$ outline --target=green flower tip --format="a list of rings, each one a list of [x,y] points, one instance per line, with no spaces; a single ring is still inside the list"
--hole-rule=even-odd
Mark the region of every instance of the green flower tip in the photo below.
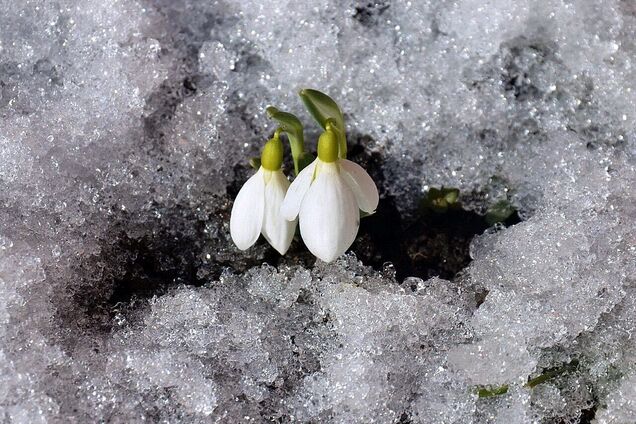
[[[261,166],[268,170],[272,171],[276,171],[280,169],[282,165],[283,161],[283,154],[284,152],[283,145],[279,137],[280,131],[281,130],[277,130],[274,135],[274,137],[267,142],[264,147],[261,156]]]
[[[339,148],[337,135],[332,129],[328,128],[327,131],[323,132],[319,139],[318,144],[318,158],[322,161],[328,163],[335,162],[338,158]]]

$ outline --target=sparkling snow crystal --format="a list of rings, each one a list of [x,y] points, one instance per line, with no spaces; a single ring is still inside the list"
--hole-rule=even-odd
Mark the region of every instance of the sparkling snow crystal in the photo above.
[[[636,79],[636,6],[629,0],[359,1],[47,0],[0,1],[0,421],[10,423],[114,422],[541,423],[636,423]],[[365,164],[378,183],[382,199],[376,217],[363,219],[360,239],[351,252],[330,265],[313,261],[296,240],[283,258],[262,242],[242,253],[230,241],[228,222],[233,198],[251,171],[247,164],[276,127],[263,111],[270,104],[293,112],[303,110],[296,91],[309,86],[331,94],[344,109],[352,158]],[[434,215],[450,229],[469,225],[466,221],[444,217],[469,216],[483,223],[483,216],[502,204],[517,212],[511,220],[477,228],[463,244],[439,229],[418,225],[428,189],[457,187],[462,215]],[[444,263],[469,263],[448,274],[414,272],[404,264],[433,257]],[[393,243],[406,252],[401,263],[385,263]],[[307,144],[314,145],[318,129],[305,114]],[[444,248],[434,252],[418,244],[422,237]],[[465,250],[465,261],[451,260]]]

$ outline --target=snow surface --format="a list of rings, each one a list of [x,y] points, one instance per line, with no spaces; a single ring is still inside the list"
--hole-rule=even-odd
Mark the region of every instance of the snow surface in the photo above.
[[[482,423],[569,422],[628,423],[636,420],[636,187],[636,7],[631,0],[354,1],[70,0],[0,0],[0,421],[12,423],[69,422],[187,422]],[[402,216],[410,217],[428,187],[458,187],[465,207],[480,213],[504,198],[517,208],[523,221],[511,227],[496,226],[472,241],[472,263],[450,282],[439,278],[397,280],[389,267],[377,272],[349,254],[330,266],[291,256],[273,267],[265,243],[241,253],[230,243],[228,225],[232,197],[251,171],[245,166],[275,126],[263,113],[267,104],[301,113],[298,88],[310,86],[331,94],[345,110],[350,140],[364,140],[366,149],[381,157],[382,199],[394,198]],[[575,361],[579,364],[530,389],[525,382]],[[505,395],[477,397],[477,386],[508,387]],[[318,132],[303,113],[311,143]]]

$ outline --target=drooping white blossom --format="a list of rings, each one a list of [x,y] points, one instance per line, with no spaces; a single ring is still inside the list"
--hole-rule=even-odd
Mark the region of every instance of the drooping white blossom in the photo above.
[[[256,173],[243,185],[236,198],[232,209],[230,221],[230,231],[232,239],[239,249],[244,250],[252,246],[261,234],[282,256],[286,253],[292,241],[297,223],[295,220],[289,221],[284,218],[281,213],[281,206],[290,184],[281,168],[283,160],[283,147],[277,131],[272,139],[265,144],[261,156],[261,165]]]
[[[378,207],[379,197],[377,187],[367,172],[360,166],[355,163],[337,156],[337,141],[329,132],[325,132],[319,141],[318,158],[303,170],[292,183],[282,204],[282,215],[291,222],[299,218],[301,235],[306,246],[315,256],[326,262],[331,262],[341,255],[351,246],[358,232],[360,220],[360,210],[370,214]]]
[[[232,209],[230,224],[230,231],[232,239],[239,249],[244,250],[252,246],[261,234],[282,255],[286,253],[292,241],[296,226],[296,221],[288,221],[280,213],[283,200],[290,185],[288,180],[280,169],[276,171],[271,171],[261,167],[244,185],[239,192]]]

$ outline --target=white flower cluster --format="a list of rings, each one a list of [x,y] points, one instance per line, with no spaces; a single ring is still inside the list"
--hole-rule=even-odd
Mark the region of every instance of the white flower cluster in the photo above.
[[[244,250],[252,246],[261,234],[281,254],[285,254],[289,248],[299,221],[300,233],[305,244],[312,254],[326,262],[331,262],[344,253],[355,240],[360,225],[360,211],[370,214],[374,213],[379,203],[378,190],[373,180],[361,166],[341,156],[346,156],[346,144],[342,145],[344,127],[340,129],[326,118],[325,129],[318,142],[318,157],[300,172],[291,184],[281,169],[283,158],[282,143],[278,137],[279,132],[266,144],[261,157],[261,164],[257,172],[246,182],[237,195],[231,214],[230,231],[233,240],[239,249]]]

